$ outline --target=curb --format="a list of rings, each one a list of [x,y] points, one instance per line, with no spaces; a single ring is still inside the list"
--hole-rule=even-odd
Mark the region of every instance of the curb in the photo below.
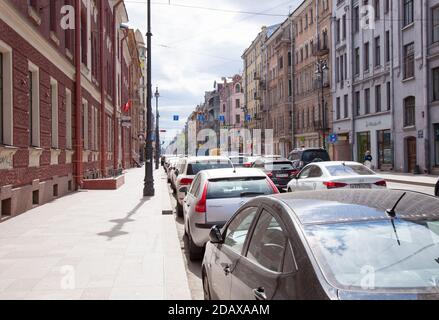
[[[420,182],[414,181],[410,181],[394,179],[390,178],[390,179],[385,178],[385,179],[387,182],[396,183],[413,185],[426,187],[430,187],[434,188],[436,184],[434,183]]]

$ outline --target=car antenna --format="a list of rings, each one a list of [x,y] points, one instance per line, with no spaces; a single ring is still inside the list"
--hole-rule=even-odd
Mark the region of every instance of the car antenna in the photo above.
[[[407,192],[404,192],[395,204],[392,209],[388,209],[387,208],[386,213],[391,219],[391,221],[394,232],[395,233],[398,245],[401,245],[401,243],[399,239],[394,221],[396,217],[396,208],[401,200],[405,197],[406,193]]]

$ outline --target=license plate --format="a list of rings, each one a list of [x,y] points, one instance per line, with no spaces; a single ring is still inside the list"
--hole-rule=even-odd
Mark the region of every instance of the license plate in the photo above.
[[[279,178],[288,178],[288,174],[277,174],[276,177]]]
[[[351,184],[350,187],[352,189],[370,189],[372,188],[371,184]]]

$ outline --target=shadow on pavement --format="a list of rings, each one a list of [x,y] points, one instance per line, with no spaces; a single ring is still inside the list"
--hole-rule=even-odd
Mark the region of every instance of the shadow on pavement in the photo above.
[[[140,201],[132,210],[128,212],[124,218],[118,219],[110,220],[110,222],[115,223],[111,230],[104,232],[99,233],[96,235],[103,236],[109,238],[106,240],[110,241],[115,238],[121,236],[128,234],[128,232],[122,230],[125,225],[125,224],[136,221],[130,217],[134,216],[143,205],[143,204],[151,199],[150,197],[146,197],[141,199],[140,200]]]

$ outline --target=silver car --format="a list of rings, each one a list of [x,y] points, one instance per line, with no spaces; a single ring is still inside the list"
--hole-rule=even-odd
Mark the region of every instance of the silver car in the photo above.
[[[218,169],[201,171],[196,176],[185,198],[183,207],[184,215],[185,232],[187,236],[189,256],[191,260],[201,259],[205,244],[208,242],[210,230],[214,226],[223,226],[232,216],[235,212],[251,198],[256,196],[280,193],[271,180],[265,173],[258,169],[237,168],[235,169]]]
[[[174,173],[175,188],[177,196],[177,208],[176,206],[177,215],[181,217],[183,214],[183,201],[185,197],[187,191],[194,179],[195,175],[199,172],[203,170],[217,169],[224,168],[233,168],[233,165],[229,158],[221,156],[202,156],[198,157],[191,157],[180,159],[179,163],[176,166]]]

